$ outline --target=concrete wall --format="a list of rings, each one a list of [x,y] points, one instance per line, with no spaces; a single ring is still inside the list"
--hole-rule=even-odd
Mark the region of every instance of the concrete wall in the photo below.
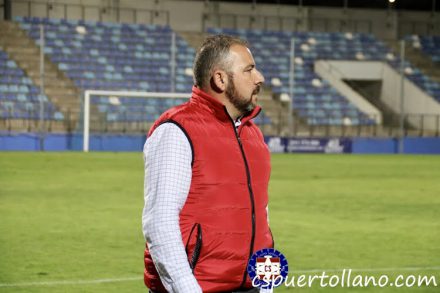
[[[430,129],[435,130],[437,126],[437,116],[440,115],[440,103],[435,100],[412,82],[409,79],[405,78],[403,92],[404,90],[404,112],[407,114],[417,114],[414,116],[409,116],[408,120],[414,125],[418,125],[420,122],[420,114],[427,116],[423,123],[425,129]],[[396,112],[400,114],[401,75],[390,66],[387,64],[383,64],[382,79],[383,79],[381,95],[381,99]]]
[[[381,79],[382,75],[382,62],[378,61],[351,61],[353,60],[345,61],[321,61],[316,62],[315,66],[318,64],[322,64],[325,68],[327,70],[341,79],[345,79],[376,80]]]
[[[373,119],[375,119],[378,124],[382,124],[382,115],[380,111],[345,83],[342,79],[368,79],[375,80],[379,79],[379,73],[377,64],[369,64],[372,62],[341,61],[325,61],[321,60],[316,62],[315,63],[315,72],[328,82],[360,110],[368,115]],[[358,70],[358,68],[362,68],[362,70]]]
[[[12,5],[13,15],[60,18],[85,19],[95,21],[117,21],[129,23],[140,23],[167,24],[169,21],[169,14],[165,6],[163,1],[156,2],[152,0],[127,0],[123,1],[109,0],[92,0],[88,1],[78,0],[57,0],[23,1],[14,1]],[[180,1],[182,5],[187,1]]]
[[[414,33],[427,34],[440,33],[440,13],[433,14],[429,12],[398,12],[390,10],[354,9],[316,7],[301,7],[288,5],[266,4],[238,3],[212,2],[184,0],[157,0],[44,0],[34,1],[18,0],[13,2],[13,15],[49,17],[60,18],[64,17],[78,19],[83,18],[91,20],[113,21],[163,24],[168,23],[175,29],[181,31],[202,31],[207,27],[227,27],[280,30],[289,31],[293,30],[300,31],[312,30],[317,31],[337,31],[370,32],[381,38],[394,39],[400,35]],[[117,13],[111,8],[124,7]],[[51,3],[51,9],[47,9],[45,3]],[[27,4],[32,1],[32,5]]]
[[[317,61],[316,66],[317,73],[327,80],[346,97],[355,104],[363,111],[367,113],[368,105],[358,102],[359,96],[349,87],[342,82],[341,79],[374,80],[382,80],[382,86],[380,99],[396,113],[400,113],[400,99],[401,75],[396,70],[386,63],[374,61]],[[411,115],[407,118],[411,124],[417,127],[424,123],[422,128],[434,130],[437,129],[437,118],[440,114],[440,103],[435,100],[406,77],[404,80],[404,113]],[[421,117],[422,113],[425,116],[422,122]]]
[[[0,21],[3,20],[4,20],[4,4],[3,0],[0,0]]]
[[[399,25],[397,33],[399,37],[408,34],[416,34],[425,35],[427,34],[436,35],[440,34],[440,13],[436,13],[434,14],[426,12],[403,12],[399,14]]]
[[[339,139],[327,138],[315,139],[304,138],[300,141],[310,141],[324,140],[339,141],[344,140],[345,143],[350,145],[350,152],[356,154],[390,154],[397,153],[399,140],[392,138],[351,138]],[[90,151],[128,151],[141,152],[146,139],[146,135],[92,135],[90,142]],[[39,151],[39,138],[38,134],[32,133],[4,133],[0,135],[0,151]],[[44,147],[44,151],[82,151],[82,134],[49,134],[45,136]],[[411,137],[406,137],[403,142],[405,154],[440,154],[440,138],[436,137],[423,138]],[[282,148],[275,149],[275,151],[287,151],[288,138],[275,138]]]
[[[391,12],[384,10],[360,9],[347,9],[347,10],[335,8],[310,8],[309,16],[312,24],[310,28],[312,30],[325,31],[346,31],[372,33],[381,38],[392,39],[396,37],[396,13]]]
[[[237,27],[241,28],[264,29],[290,31],[294,30],[303,31],[308,29],[307,17],[308,9],[304,7],[301,8],[296,6],[278,5],[259,4],[255,6],[250,3],[228,3],[217,2],[208,4],[205,12],[209,14],[209,18],[203,24],[204,28],[211,27],[222,27],[233,28]]]

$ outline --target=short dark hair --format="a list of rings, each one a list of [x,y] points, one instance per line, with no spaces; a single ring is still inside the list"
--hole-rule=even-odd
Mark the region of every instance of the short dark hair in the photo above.
[[[233,45],[241,45],[246,47],[248,46],[247,42],[239,38],[227,35],[219,34],[221,35],[216,35],[207,37],[196,54],[193,67],[194,77],[194,84],[200,88],[204,87],[209,83],[213,70],[217,67],[226,71],[228,66],[228,60],[230,47]]]

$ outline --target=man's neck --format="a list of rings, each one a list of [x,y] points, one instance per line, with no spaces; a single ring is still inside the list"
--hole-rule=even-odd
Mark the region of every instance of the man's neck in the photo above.
[[[234,122],[235,121],[244,114],[239,111],[239,110],[235,108],[235,107],[229,100],[225,95],[224,93],[218,93],[212,90],[213,89],[208,89],[202,88],[202,90],[211,96],[219,101],[225,106],[228,113]]]
[[[235,121],[244,114],[239,111],[228,101],[230,103],[226,104],[224,103],[225,106],[229,115],[232,119],[234,121]]]

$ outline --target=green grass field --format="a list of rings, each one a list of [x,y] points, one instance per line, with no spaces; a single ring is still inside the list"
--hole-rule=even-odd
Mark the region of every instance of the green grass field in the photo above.
[[[141,153],[0,153],[0,292],[145,292],[142,279],[144,242],[141,230],[141,214],[143,206],[143,163]],[[326,270],[347,268],[368,269],[372,271],[356,273],[378,276],[385,273],[391,276],[417,274],[435,275],[440,283],[440,156],[279,155],[272,157],[272,174],[270,186],[270,221],[277,248],[287,256],[290,271]],[[400,289],[392,288],[320,288],[316,285],[309,289],[280,288],[276,292],[300,291],[305,292],[439,292],[440,288],[429,287]],[[99,283],[93,280],[108,280]]]

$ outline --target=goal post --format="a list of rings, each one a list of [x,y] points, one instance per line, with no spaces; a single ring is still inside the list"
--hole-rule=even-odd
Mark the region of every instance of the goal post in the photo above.
[[[119,91],[97,90],[84,90],[83,119],[83,151],[88,153],[90,142],[90,118],[91,100],[93,96],[99,96],[123,98],[149,98],[172,99],[189,99],[191,95],[190,93],[175,93],[153,92],[127,91]]]

